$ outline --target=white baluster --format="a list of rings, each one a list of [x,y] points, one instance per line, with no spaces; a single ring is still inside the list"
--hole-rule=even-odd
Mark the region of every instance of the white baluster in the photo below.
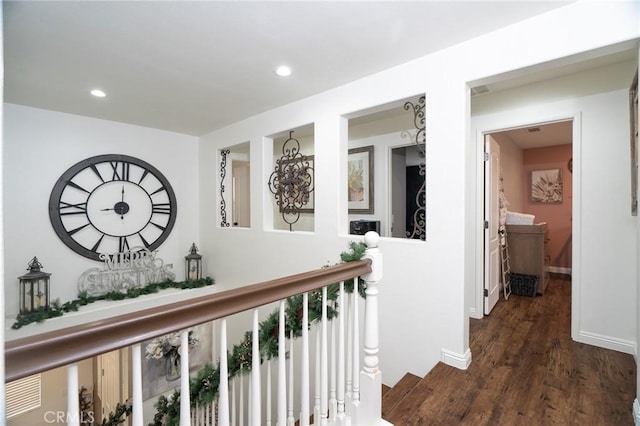
[[[353,383],[352,386],[352,401],[356,402],[360,400],[359,371],[359,359],[360,355],[359,346],[359,324],[358,297],[359,299],[357,279],[355,279],[356,284],[352,295],[353,307],[353,313],[352,317],[353,321],[352,362]]]
[[[279,316],[278,345],[278,399],[277,426],[286,426],[286,360],[285,337],[285,300],[280,301]]]
[[[189,347],[188,330],[183,330],[180,334],[181,343],[180,350],[181,366],[180,399],[180,426],[190,426],[190,408],[189,369]]]
[[[267,362],[267,376],[266,380],[267,384],[266,393],[267,391],[266,400],[266,426],[271,426],[272,420],[272,370],[271,372],[272,366],[272,359],[270,358]]]
[[[245,399],[244,392],[244,376],[240,375],[242,376],[239,376],[240,385],[239,394],[239,421],[238,426],[243,426],[245,425],[244,418],[244,397]]]
[[[309,348],[308,325],[308,293],[304,293],[303,298],[302,331],[301,377],[301,403],[300,426],[309,426],[309,419],[310,415],[309,410],[310,399],[309,390]]]
[[[325,286],[322,290],[322,324],[321,331],[322,335],[321,342],[321,370],[320,374],[321,382],[320,400],[321,410],[320,425],[326,425],[328,418],[328,330],[327,307],[327,287]]]
[[[352,295],[345,295],[345,300],[347,304],[347,314],[346,321],[347,319],[346,356],[346,382],[345,405],[345,411],[348,416],[350,413],[350,404],[352,399],[353,367],[352,359],[353,355],[353,328],[354,324],[353,317]],[[357,278],[354,279],[355,285],[354,292],[357,292]]]
[[[79,401],[78,394],[79,396],[78,377],[78,367],[77,363],[72,363],[67,366],[67,425],[74,426],[79,426],[80,422],[79,415]]]
[[[315,393],[314,416],[314,421],[317,425],[320,421],[321,415],[320,403],[321,405],[321,399],[320,395],[321,391],[321,366],[320,368],[321,360],[321,326],[316,326],[316,350],[315,377]]]
[[[252,394],[251,375],[249,375],[249,381],[248,385],[249,389],[248,402],[248,424],[250,425],[254,425],[253,421],[252,412],[253,407],[252,404]]]
[[[252,351],[251,391],[251,426],[259,426],[261,423],[261,391],[260,368],[259,334],[258,310],[254,309],[253,326]]]
[[[294,339],[292,330],[290,330],[289,343],[290,341],[289,360],[289,375],[288,398],[288,409],[287,426],[294,426],[295,420],[293,415],[293,411],[294,381],[294,359],[293,354],[294,346],[293,348]]]
[[[344,342],[345,334],[345,322],[346,310],[345,301],[344,282],[340,282],[338,302],[339,307],[338,328],[338,346],[337,350],[338,354],[337,379],[337,415],[341,422],[345,415],[345,346]]]
[[[143,408],[142,385],[142,372],[141,368],[142,364],[141,345],[139,344],[132,345],[132,365],[131,369],[132,373],[132,425],[143,425]]]
[[[377,424],[382,420],[381,405],[381,391],[382,383],[378,357],[379,345],[378,300],[378,291],[379,283],[382,277],[382,256],[378,248],[379,235],[374,232],[368,232],[364,238],[367,249],[364,257],[372,260],[371,273],[363,275],[366,285],[365,314],[363,349],[364,347],[363,370],[361,374],[361,395],[358,419],[362,424]]]
[[[231,426],[238,426],[237,419],[237,408],[236,403],[237,399],[236,394],[236,384],[237,380],[235,379],[236,378],[232,379],[231,402]]]
[[[334,423],[337,415],[336,384],[336,322],[334,317],[329,326],[330,326],[330,368],[329,372],[330,376],[329,409],[329,422]],[[335,303],[333,305],[335,309]]]
[[[228,383],[227,336],[227,328],[226,319],[222,319],[220,323],[220,363],[219,368],[220,372],[219,387],[219,399],[218,397],[219,412],[218,421],[221,426],[229,426],[229,406]]]

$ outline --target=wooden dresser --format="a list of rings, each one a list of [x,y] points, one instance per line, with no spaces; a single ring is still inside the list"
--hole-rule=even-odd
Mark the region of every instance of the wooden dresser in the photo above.
[[[547,268],[549,264],[550,258],[548,254],[548,232],[546,223],[532,225],[506,225],[511,272],[516,273],[538,276],[537,291],[538,294],[544,294],[549,278],[549,274]]]

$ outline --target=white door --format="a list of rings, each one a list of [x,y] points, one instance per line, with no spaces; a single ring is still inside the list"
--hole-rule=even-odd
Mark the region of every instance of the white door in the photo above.
[[[485,207],[484,211],[485,223],[485,234],[484,239],[485,243],[484,258],[485,256],[484,279],[484,314],[488,315],[498,301],[500,292],[500,240],[498,232],[499,228],[499,195],[500,151],[500,147],[496,141],[488,134],[485,138]]]
[[[247,161],[232,160],[232,220],[233,226],[242,227],[250,227],[250,163]]]
[[[116,405],[120,402],[120,356],[119,349],[111,352],[97,356],[98,378],[97,395],[101,402],[102,410],[101,414],[103,418],[108,418],[109,414],[115,411]]]

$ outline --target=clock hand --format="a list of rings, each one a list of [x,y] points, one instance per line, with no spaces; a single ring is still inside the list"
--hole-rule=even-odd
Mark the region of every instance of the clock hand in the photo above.
[[[121,195],[122,193],[121,202],[122,202],[120,211],[121,219],[122,221],[124,218],[124,195],[125,191],[124,188],[124,184],[122,187]]]

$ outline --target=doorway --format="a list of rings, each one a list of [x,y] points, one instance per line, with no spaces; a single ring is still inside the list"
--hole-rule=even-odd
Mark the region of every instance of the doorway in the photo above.
[[[485,169],[498,165],[498,180],[494,179],[492,184],[485,176],[484,200],[485,210],[485,231],[484,270],[483,295],[485,300],[483,314],[488,315],[494,304],[486,302],[497,301],[491,290],[495,290],[495,278],[501,275],[499,270],[500,262],[496,262],[491,250],[487,249],[489,240],[494,240],[488,231],[497,230],[497,226],[486,226],[495,220],[487,212],[493,210],[486,207],[498,204],[499,195],[505,202],[505,209],[512,212],[533,216],[532,223],[546,223],[548,234],[545,244],[544,258],[545,272],[538,280],[544,280],[548,273],[561,274],[571,276],[572,267],[573,183],[573,119],[530,124],[506,130],[486,132],[486,136],[498,145],[498,161],[485,161]],[[554,186],[549,189],[551,196],[540,195],[541,183]],[[515,273],[526,273],[527,271],[511,271]],[[501,215],[501,223],[507,218]],[[485,159],[494,157],[485,155]]]

